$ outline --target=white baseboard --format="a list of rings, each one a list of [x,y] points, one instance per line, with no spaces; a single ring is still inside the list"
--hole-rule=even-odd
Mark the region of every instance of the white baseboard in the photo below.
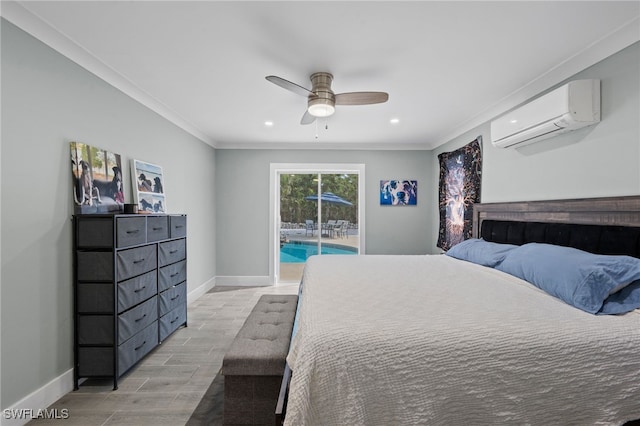
[[[274,285],[271,281],[269,276],[216,276],[216,286],[248,286],[246,287],[255,286],[272,286]]]
[[[61,410],[44,412],[42,411],[63,396],[73,390],[73,369],[70,369],[8,408],[4,409],[0,420],[1,426],[22,426],[40,414],[42,416],[46,415],[50,418],[59,418],[62,423],[66,412]],[[66,415],[72,415],[72,413],[67,412]]]
[[[190,291],[187,295],[187,304],[191,304],[214,287],[216,286],[216,277],[213,277],[207,281],[199,286],[195,289]]]
[[[0,417],[0,426],[23,426],[38,415],[56,416],[63,421],[64,412],[59,410],[55,412],[51,411],[44,413],[44,410],[63,396],[73,390],[73,367],[13,405],[4,409]],[[187,294],[187,303],[190,304],[216,286],[272,286],[268,276],[249,277],[245,276],[229,276],[225,277],[213,277]]]

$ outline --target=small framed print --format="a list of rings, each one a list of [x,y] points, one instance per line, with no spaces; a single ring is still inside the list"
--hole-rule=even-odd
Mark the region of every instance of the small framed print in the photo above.
[[[166,198],[164,190],[164,179],[162,169],[160,166],[134,159],[131,164],[133,188],[134,187],[135,202],[138,206],[138,213],[146,214],[153,213],[166,213]]]
[[[390,205],[394,206],[407,205],[417,205],[417,180],[397,179],[388,179],[386,180],[380,180],[380,205]]]

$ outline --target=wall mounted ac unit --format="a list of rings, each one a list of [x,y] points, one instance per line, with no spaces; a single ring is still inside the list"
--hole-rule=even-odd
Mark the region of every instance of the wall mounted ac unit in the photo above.
[[[503,148],[514,146],[522,146],[577,129],[594,124],[600,121],[600,80],[594,79],[572,81],[502,116],[491,123],[491,138],[493,146]]]

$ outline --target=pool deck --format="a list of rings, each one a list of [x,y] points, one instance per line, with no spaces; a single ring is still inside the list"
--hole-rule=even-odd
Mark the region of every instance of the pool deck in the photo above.
[[[349,229],[347,237],[331,237],[324,235],[320,239],[324,243],[330,243],[354,247],[358,247],[359,235],[359,229]],[[315,229],[313,236],[309,235],[304,229],[282,229],[281,231],[286,235],[288,241],[316,241],[318,235]]]
[[[279,283],[300,282],[305,263],[280,263],[280,272]],[[348,235],[345,237],[321,237],[321,243],[324,243],[340,245],[352,247],[358,247],[359,239],[358,229],[350,229]],[[305,235],[305,229],[287,229],[287,241],[317,241],[317,231],[314,232],[314,236]]]

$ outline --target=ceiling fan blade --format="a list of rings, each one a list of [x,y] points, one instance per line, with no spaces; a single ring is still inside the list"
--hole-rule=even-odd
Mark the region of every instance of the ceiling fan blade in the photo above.
[[[283,88],[305,97],[312,93],[311,91],[303,87],[289,81],[276,76],[267,76],[266,79],[271,82]]]
[[[312,123],[315,121],[316,117],[312,115],[306,110],[303,116],[302,117],[300,124],[303,125],[307,125]]]
[[[335,94],[335,105],[365,105],[370,104],[383,103],[387,101],[389,96],[387,92],[352,92],[348,93]]]

